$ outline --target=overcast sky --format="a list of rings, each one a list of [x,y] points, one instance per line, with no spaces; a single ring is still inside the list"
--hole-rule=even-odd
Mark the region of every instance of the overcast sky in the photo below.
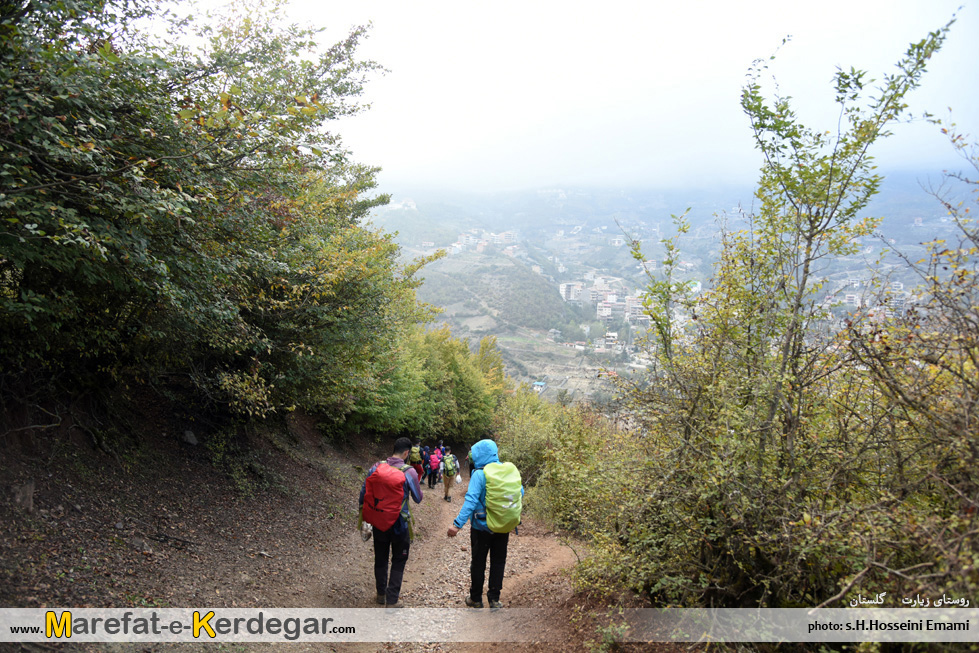
[[[747,119],[739,107],[740,90],[752,60],[772,54],[787,35],[793,37],[770,66],[783,91],[797,99],[797,111],[815,126],[833,130],[836,120],[830,83],[837,66],[864,68],[876,78],[893,67],[908,45],[950,20],[961,0],[679,1],[495,0],[491,2],[424,0],[291,0],[291,17],[327,27],[326,39],[337,41],[355,24],[374,23],[360,54],[384,65],[390,72],[369,82],[364,99],[373,105],[367,113],[345,121],[337,128],[358,161],[382,167],[381,185],[404,190],[417,186],[488,190],[582,184],[707,186],[752,183],[760,161],[751,143]],[[976,69],[979,58],[979,7],[964,6],[943,50],[932,61],[922,87],[910,98],[913,109],[943,113],[951,106],[961,127],[979,134]],[[898,125],[894,136],[875,151],[881,167],[943,167],[956,163],[934,125]]]

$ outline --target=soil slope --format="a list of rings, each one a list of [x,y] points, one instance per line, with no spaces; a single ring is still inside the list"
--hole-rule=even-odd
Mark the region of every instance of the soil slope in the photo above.
[[[214,452],[173,435],[145,441],[121,455],[108,455],[71,433],[8,443],[0,453],[0,484],[8,491],[0,506],[0,607],[374,607],[372,546],[356,532],[357,496],[365,468],[386,454],[391,443],[359,442],[340,450],[325,446],[311,419],[293,415],[283,432],[253,436],[247,447],[246,464],[220,470],[213,465]],[[505,607],[548,607],[563,616],[541,626],[541,647],[553,650],[586,650],[585,640],[595,636],[594,623],[587,619],[571,623],[577,602],[567,573],[575,560],[574,551],[529,519],[510,543],[502,600]],[[407,607],[463,607],[468,584],[469,550],[468,526],[453,540],[445,532],[460,507],[466,484],[453,488],[453,503],[442,501],[442,489],[426,490],[425,501],[415,508],[417,530],[407,566],[402,598]],[[349,644],[333,647],[317,644],[290,644],[290,650],[485,650],[505,647],[501,644]],[[61,650],[197,650],[201,646],[157,645],[67,645]],[[52,650],[50,645],[8,645],[5,650]],[[24,506],[23,495],[33,479],[32,506]],[[225,645],[214,650],[243,650],[247,647]]]

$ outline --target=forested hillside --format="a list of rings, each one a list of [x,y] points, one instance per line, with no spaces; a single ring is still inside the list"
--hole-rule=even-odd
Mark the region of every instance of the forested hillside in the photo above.
[[[440,420],[486,411],[481,379],[473,406],[454,405],[453,380],[432,374],[423,325],[432,314],[415,300],[416,272],[427,260],[404,261],[390,235],[364,226],[365,215],[388,198],[374,192],[376,169],[356,163],[329,125],[340,117],[358,112],[363,84],[380,66],[357,58],[361,27],[333,46],[320,45],[317,30],[289,24],[274,10],[256,9],[185,21],[159,13],[154,3],[82,3],[12,3],[3,7],[0,167],[0,353],[6,426],[66,427],[71,398],[86,397],[101,407],[137,388],[150,388],[219,431],[301,407],[339,428],[349,418],[365,429],[447,428]],[[471,351],[458,347],[446,356],[469,360]]]
[[[204,462],[243,492],[276,492],[276,456],[311,474],[311,439],[374,443],[400,435],[468,444],[491,436],[522,474],[529,516],[587,543],[573,577],[580,596],[612,606],[757,607],[845,606],[856,595],[929,596],[977,597],[979,527],[979,372],[979,236],[973,216],[979,161],[969,139],[951,123],[930,119],[974,170],[944,178],[973,200],[962,205],[937,192],[949,237],[893,253],[917,287],[898,303],[884,275],[868,284],[875,299],[840,318],[824,289],[835,264],[856,255],[881,227],[866,209],[883,182],[870,153],[906,113],[906,96],[923,84],[929,59],[942,47],[951,22],[910,46],[894,71],[872,84],[861,70],[839,70],[829,91],[839,107],[839,121],[828,128],[804,123],[791,99],[769,91],[764,59],[750,69],[741,100],[762,164],[752,208],[711,234],[711,256],[684,257],[685,238],[701,238],[685,215],[665,219],[653,266],[648,245],[624,237],[615,249],[601,237],[581,247],[584,261],[629,266],[645,285],[637,306],[650,323],[649,338],[635,343],[647,363],[632,377],[600,370],[616,392],[600,406],[548,401],[509,380],[494,336],[472,344],[437,321],[436,305],[493,321],[494,328],[560,326],[575,339],[585,318],[554,291],[555,262],[536,261],[533,241],[522,259],[492,252],[463,260],[436,254],[413,259],[367,217],[390,199],[377,188],[377,169],[357,162],[332,129],[339,117],[358,113],[364,86],[381,67],[357,55],[363,28],[326,47],[317,31],[288,23],[276,9],[236,9],[224,15],[183,21],[159,13],[156,3],[24,0],[0,5],[0,436],[1,482],[26,486],[57,462],[95,488],[94,473],[72,454],[86,445],[125,474],[192,446],[196,479]],[[532,200],[542,217],[578,222],[553,194]],[[24,516],[4,546],[28,550],[35,524]],[[694,293],[685,274],[699,266],[711,271],[702,293]],[[302,448],[281,441],[296,416],[303,416]],[[512,223],[492,213],[470,216],[482,227],[500,229]],[[259,440],[272,459],[249,459],[247,447]],[[179,500],[180,480],[167,476],[166,487]],[[67,484],[47,496],[76,496]],[[347,468],[344,488],[359,484]]]
[[[500,326],[521,326],[544,331],[571,318],[571,307],[561,299],[553,283],[531,270],[527,264],[499,255],[488,255],[475,258],[467,257],[461,261],[446,259],[427,268],[424,274],[425,283],[419,290],[419,297],[428,303],[447,308],[457,316],[488,314],[496,319]]]

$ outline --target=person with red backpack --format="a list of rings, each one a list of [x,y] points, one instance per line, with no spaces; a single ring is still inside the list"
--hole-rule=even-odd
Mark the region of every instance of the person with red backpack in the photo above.
[[[432,450],[429,459],[428,487],[432,490],[435,486],[438,479],[441,456],[437,447]]]
[[[412,445],[408,438],[399,438],[394,445],[393,456],[377,463],[371,467],[362,487],[359,500],[362,510],[362,520],[372,525],[375,559],[376,602],[391,608],[402,607],[399,601],[404,569],[409,555],[410,544],[413,539],[413,524],[410,510],[409,497],[416,503],[420,503],[423,497],[417,473],[414,468],[406,463]],[[388,558],[390,554],[390,577],[388,573]]]

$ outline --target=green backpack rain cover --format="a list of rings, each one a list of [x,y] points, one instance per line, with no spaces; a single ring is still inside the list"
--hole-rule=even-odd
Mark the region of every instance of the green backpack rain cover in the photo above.
[[[490,531],[498,533],[509,533],[519,525],[522,506],[522,499],[521,490],[522,484],[519,471],[512,462],[504,463],[489,463],[483,469],[486,480],[486,522]]]
[[[419,446],[412,446],[410,450],[409,461],[407,461],[414,464],[416,463],[420,464],[422,461],[421,450]]]
[[[456,457],[451,454],[447,454],[443,460],[445,467],[445,472],[447,476],[454,476],[457,474],[458,470],[456,462]]]

